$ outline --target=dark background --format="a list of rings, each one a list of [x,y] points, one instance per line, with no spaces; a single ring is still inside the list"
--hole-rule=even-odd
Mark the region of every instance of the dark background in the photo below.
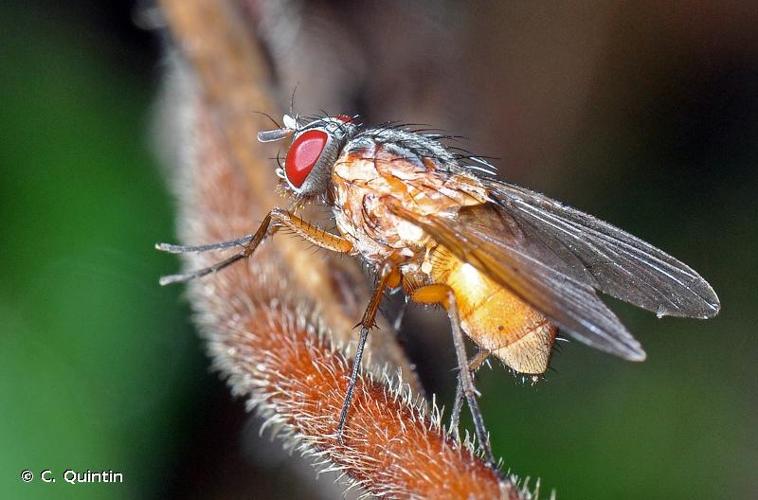
[[[690,2],[575,6],[481,5],[451,14],[451,3],[418,3],[412,12],[337,2],[313,2],[312,9],[341,13],[330,20],[343,23],[346,47],[360,38],[372,57],[352,75],[336,74],[343,88],[321,75],[309,77],[282,69],[282,86],[288,95],[296,78],[303,105],[366,116],[368,122],[388,119],[430,123],[470,137],[471,148],[496,157],[504,178],[545,192],[629,230],[692,265],[711,282],[722,300],[723,312],[712,321],[665,319],[617,303],[612,305],[649,352],[646,363],[631,364],[573,343],[562,345],[545,383],[524,385],[499,367],[481,374],[482,405],[496,452],[520,476],[542,477],[543,491],[557,490],[559,498],[746,498],[756,494],[758,462],[758,378],[755,374],[757,309],[758,57],[755,4]],[[310,496],[279,464],[278,447],[259,439],[243,408],[209,369],[178,288],[159,289],[156,277],[176,269],[176,261],[152,251],[153,242],[173,238],[173,200],[151,148],[150,118],[161,75],[160,34],[136,27],[146,4],[77,1],[60,3],[36,1],[0,5],[0,213],[3,224],[0,240],[0,409],[0,487],[14,498]],[[447,332],[426,327],[424,311],[411,317],[401,337],[429,390],[451,398],[454,363]],[[111,469],[125,473],[125,485],[23,484],[18,476],[23,469]],[[398,31],[389,33],[352,22],[360,16],[367,20],[387,16]],[[329,109],[347,101],[352,109]],[[405,36],[414,49],[402,51]],[[336,55],[323,49],[324,61]]]

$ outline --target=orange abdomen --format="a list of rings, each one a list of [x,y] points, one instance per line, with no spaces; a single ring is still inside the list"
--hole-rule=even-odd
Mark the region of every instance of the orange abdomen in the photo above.
[[[471,265],[463,262],[441,246],[436,248],[432,257],[431,275],[434,282],[446,284],[454,291],[458,306],[462,330],[481,347],[490,351],[512,369],[520,373],[536,375],[544,373],[547,369],[553,344],[558,329],[542,315],[508,290],[490,279]]]

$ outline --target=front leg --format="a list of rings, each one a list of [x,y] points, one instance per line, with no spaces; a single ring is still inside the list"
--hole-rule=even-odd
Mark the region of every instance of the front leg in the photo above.
[[[455,293],[449,286],[442,284],[432,284],[416,289],[410,297],[415,302],[425,304],[441,304],[447,311],[451,325],[454,343],[459,369],[459,378],[463,393],[466,399],[473,419],[476,435],[485,456],[491,465],[495,464],[484,422],[476,397],[476,393],[468,363],[463,333],[460,327],[460,321]]]
[[[315,226],[286,210],[280,209],[273,209],[266,216],[254,235],[227,242],[222,242],[215,244],[195,246],[189,246],[173,245],[161,243],[156,245],[156,249],[172,253],[181,253],[200,252],[237,246],[242,246],[242,250],[228,258],[202,269],[174,275],[165,276],[160,279],[160,284],[165,285],[180,282],[184,282],[216,272],[240,260],[251,256],[264,239],[272,235],[281,227],[286,227],[302,238],[322,248],[340,253],[352,253],[353,245],[347,240]]]

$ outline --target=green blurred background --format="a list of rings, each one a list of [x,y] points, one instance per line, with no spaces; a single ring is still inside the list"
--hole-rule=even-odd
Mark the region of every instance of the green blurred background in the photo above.
[[[159,36],[134,26],[135,4],[76,1],[60,5],[49,2],[0,3],[0,213],[4,222],[0,238],[0,413],[0,497],[9,498],[308,497],[277,463],[258,459],[254,448],[273,449],[257,440],[240,401],[233,401],[224,385],[211,373],[178,288],[159,289],[156,278],[177,268],[175,260],[152,251],[153,243],[173,236],[173,201],[149,144],[150,116],[161,73]],[[736,37],[727,50],[693,54],[671,34],[660,43],[668,49],[640,77],[621,60],[607,60],[594,74],[595,102],[571,127],[574,135],[557,160],[546,160],[544,173],[530,161],[540,154],[508,157],[507,145],[488,145],[488,151],[514,163],[514,178],[609,220],[669,251],[703,273],[722,298],[723,312],[713,321],[663,319],[617,303],[620,316],[642,342],[650,356],[644,364],[630,364],[572,343],[562,345],[546,382],[533,387],[516,381],[499,367],[481,376],[482,404],[496,451],[520,476],[542,477],[543,491],[555,489],[560,498],[758,498],[758,377],[753,369],[758,353],[754,337],[758,316],[758,198],[758,49],[752,36]],[[453,357],[438,340],[414,339],[415,314],[402,337],[428,388],[451,397]],[[124,485],[82,485],[22,483],[20,472],[49,469],[60,474],[65,468],[123,471]],[[383,120],[382,112],[355,98],[355,110]],[[623,48],[626,39],[622,28],[610,44]],[[528,76],[519,75],[521,88],[529,88]],[[742,23],[727,24],[741,36]],[[643,50],[656,52],[657,40]],[[561,120],[547,113],[539,119]]]

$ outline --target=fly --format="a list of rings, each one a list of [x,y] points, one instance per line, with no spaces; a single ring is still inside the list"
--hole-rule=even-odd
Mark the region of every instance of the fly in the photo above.
[[[157,244],[159,250],[175,253],[205,251],[241,246],[243,250],[208,268],[161,278],[161,285],[202,277],[251,256],[262,241],[284,227],[317,246],[343,254],[358,256],[376,270],[376,286],[360,323],[360,338],[336,433],[341,441],[364,348],[385,291],[401,287],[411,302],[442,305],[449,315],[459,370],[458,393],[451,418],[451,429],[457,429],[461,402],[465,398],[473,418],[477,438],[490,462],[494,462],[471,374],[491,355],[516,372],[535,377],[546,372],[558,329],[585,344],[632,361],[643,361],[647,354],[596,293],[600,292],[662,315],[709,319],[717,314],[721,305],[712,287],[690,267],[649,244],[613,226],[538,193],[495,179],[495,168],[482,158],[466,155],[445,144],[446,136],[394,126],[365,128],[348,115],[302,120],[284,115],[283,127],[258,133],[259,142],[293,139],[277,174],[297,200],[319,199],[332,208],[338,234],[326,232],[301,219],[294,210],[273,209],[253,235],[229,242],[197,246]],[[472,339],[480,351],[468,360],[463,335]]]

